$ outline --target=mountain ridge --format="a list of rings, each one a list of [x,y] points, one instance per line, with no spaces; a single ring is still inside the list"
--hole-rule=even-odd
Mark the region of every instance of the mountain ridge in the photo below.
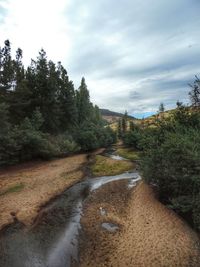
[[[122,117],[125,115],[123,113],[112,111],[108,109],[102,109],[100,108],[101,115],[104,116],[109,116],[118,117]],[[129,116],[128,114],[128,118],[136,119],[132,116],[130,114]]]

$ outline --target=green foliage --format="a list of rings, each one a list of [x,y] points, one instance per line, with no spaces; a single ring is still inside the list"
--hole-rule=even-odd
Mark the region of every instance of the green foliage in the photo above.
[[[74,141],[73,137],[67,134],[62,134],[52,138],[52,142],[58,149],[58,154],[57,156],[61,155],[63,156],[68,155],[72,153],[80,151],[80,146]]]
[[[122,117],[122,118],[119,119],[118,124],[118,130],[117,128],[118,136],[119,138],[123,138],[127,132],[128,124],[128,114],[126,110],[124,114]]]
[[[78,113],[78,123],[80,124],[86,121],[90,121],[90,120],[93,115],[93,109],[92,105],[90,101],[89,90],[88,92],[87,86],[85,82],[85,78],[83,77],[81,81],[81,84],[79,88],[76,92],[76,97]]]
[[[128,145],[138,149],[143,150],[142,164],[143,176],[147,182],[157,185],[161,199],[185,218],[192,222],[195,228],[200,230],[200,162],[200,112],[184,106],[179,102],[176,109],[171,116],[167,118],[161,117],[156,123],[156,127],[152,128],[137,128],[127,133],[124,138],[124,142]]]
[[[135,149],[140,149],[140,145],[141,133],[139,129],[134,129],[136,130],[132,130],[126,133],[124,137],[124,143],[129,146],[133,147]]]
[[[159,109],[159,113],[160,111],[161,113],[165,111],[165,108],[163,103],[160,103]]]
[[[189,93],[190,98],[191,102],[194,107],[200,108],[200,79],[196,76],[195,75],[195,80],[193,84],[190,85],[191,89],[191,91]]]
[[[157,131],[157,136],[155,135],[148,141],[153,145],[146,148],[146,155],[143,161],[143,168],[144,176],[148,182],[156,184],[159,189],[161,197],[167,201],[176,211],[183,215],[185,214],[191,218],[196,228],[200,228],[198,211],[199,213],[199,206],[197,202],[197,197],[200,193],[200,139],[199,114],[190,114],[182,110],[177,110],[174,115],[173,120],[168,122],[168,125],[160,125]],[[155,137],[163,136],[159,139],[157,139],[157,145],[155,141]]]
[[[0,165],[6,165],[36,158],[42,158],[46,159],[57,156],[64,156],[80,150],[90,150],[102,146],[107,146],[115,141],[116,137],[112,130],[104,127],[104,123],[99,111],[98,106],[94,106],[90,101],[89,92],[84,78],[83,77],[79,89],[75,91],[73,83],[69,78],[65,69],[59,61],[57,65],[47,58],[46,52],[42,49],[35,61],[33,59],[27,69],[23,66],[22,59],[23,51],[17,48],[15,60],[12,57],[10,41],[6,40],[2,49],[0,49],[0,121],[1,125],[0,134]]]
[[[22,183],[18,183],[16,184],[13,186],[12,186],[1,192],[0,191],[0,196],[11,193],[15,193],[19,192],[24,188],[24,184]]]
[[[98,147],[98,141],[96,136],[94,132],[89,130],[84,130],[86,131],[82,131],[79,133],[78,142],[83,150],[86,151],[90,150],[95,149]]]
[[[118,138],[122,138],[122,122],[120,118],[118,121],[117,130]]]
[[[77,131],[76,140],[78,144],[79,144],[82,150],[86,151],[94,149],[101,147],[106,147],[116,142],[116,133],[109,127],[104,127],[98,126],[92,123],[86,123],[80,126],[82,127]]]

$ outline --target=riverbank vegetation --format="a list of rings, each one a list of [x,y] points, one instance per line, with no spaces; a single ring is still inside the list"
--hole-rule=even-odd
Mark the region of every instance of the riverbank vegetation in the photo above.
[[[126,148],[118,148],[117,150],[117,154],[122,157],[129,160],[134,161],[140,160],[142,153],[141,151],[138,151],[134,149]]]
[[[160,194],[161,200],[185,218],[199,231],[200,229],[200,80],[196,77],[193,85],[191,85],[191,90],[189,94],[191,99],[191,106],[185,106],[181,103],[177,101],[177,108],[168,116],[164,116],[163,110],[156,116],[152,127],[151,125],[146,127],[136,125],[131,129],[123,134],[123,139],[125,144],[133,148],[143,151],[142,164],[143,175],[147,182],[156,185]]]
[[[82,78],[80,87],[75,91],[73,83],[69,78],[66,70],[60,62],[56,64],[52,61],[47,59],[47,55],[42,48],[38,56],[28,67],[23,66],[22,57],[23,54],[21,49],[17,49],[15,58],[12,57],[10,41],[6,40],[3,48],[0,49],[0,121],[1,125],[0,136],[0,165],[8,165],[36,158],[48,159],[53,157],[64,156],[81,150],[86,151],[109,145],[116,141],[115,133],[109,127],[105,127],[105,123],[100,114],[98,106],[92,104],[90,100],[89,92],[84,78]]]
[[[126,171],[132,170],[134,168],[134,164],[128,161],[118,160],[114,160],[105,156],[97,155],[95,159],[95,163],[94,164],[91,168],[93,175],[98,177],[101,176],[108,176],[117,175],[122,173]]]

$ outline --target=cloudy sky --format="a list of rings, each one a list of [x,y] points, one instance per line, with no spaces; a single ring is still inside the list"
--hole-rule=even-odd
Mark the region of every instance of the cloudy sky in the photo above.
[[[35,58],[42,47],[46,50],[48,57],[56,62],[61,61],[68,71],[70,77],[74,82],[75,86],[78,87],[82,76],[85,76],[88,87],[90,91],[92,101],[101,107],[123,112],[128,109],[129,114],[140,116],[158,111],[159,102],[164,102],[167,109],[173,108],[177,100],[188,103],[188,83],[192,82],[195,74],[200,74],[200,0],[103,0],[0,0],[0,42],[2,46],[5,39],[10,39],[14,51],[18,47],[22,47],[24,54],[24,63],[28,64],[31,58]]]

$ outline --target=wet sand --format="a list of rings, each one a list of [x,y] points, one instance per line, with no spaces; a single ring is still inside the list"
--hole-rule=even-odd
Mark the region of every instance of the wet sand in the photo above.
[[[80,267],[88,266],[95,267],[107,266],[108,267],[123,267],[127,266],[142,267],[196,267],[200,266],[199,240],[196,233],[180,218],[172,211],[168,209],[157,200],[151,188],[142,181],[134,188],[127,190],[127,181],[119,181],[105,185],[94,192],[86,201],[84,211],[84,215],[81,220],[82,226],[82,230],[80,246]],[[113,233],[109,232],[101,227],[102,222],[110,222],[119,226],[119,230]],[[100,207],[106,210],[106,214],[102,216],[100,211]]]

